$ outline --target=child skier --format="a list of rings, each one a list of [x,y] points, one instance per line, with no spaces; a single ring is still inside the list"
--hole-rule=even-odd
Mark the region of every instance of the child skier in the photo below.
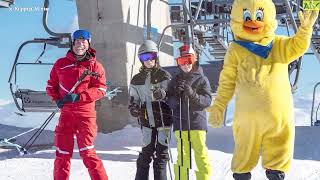
[[[191,46],[184,45],[179,48],[180,52],[180,57],[176,59],[180,72],[177,76],[174,77],[169,85],[169,96],[168,102],[173,111],[173,124],[175,135],[177,139],[178,156],[177,161],[174,166],[175,180],[187,180],[191,166],[191,148],[193,149],[198,170],[196,173],[197,180],[209,180],[211,175],[211,166],[208,157],[208,150],[206,146],[206,141],[207,121],[205,108],[210,106],[212,99],[210,92],[211,90],[209,82],[202,69],[197,61],[196,53]]]
[[[168,149],[169,137],[172,123],[171,116],[171,110],[165,102],[167,92],[168,84],[171,78],[170,74],[159,66],[158,53],[157,45],[152,40],[146,40],[140,47],[138,52],[139,60],[143,63],[139,73],[132,78],[130,86],[130,102],[129,109],[130,113],[133,117],[137,117],[141,128],[143,139],[143,143],[142,152],[140,153],[136,163],[137,165],[136,180],[149,180],[149,165],[153,159],[154,180],[167,180],[166,166],[169,159]]]

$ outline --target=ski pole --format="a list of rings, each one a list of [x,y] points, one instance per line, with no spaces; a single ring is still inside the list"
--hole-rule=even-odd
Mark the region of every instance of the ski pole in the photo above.
[[[189,164],[190,166],[191,167],[187,168],[187,172],[188,178],[189,179],[189,168],[190,168],[191,170],[192,168],[192,160],[191,145],[192,145],[191,143],[190,130],[191,128],[190,123],[191,125],[190,120],[190,104],[189,97],[187,97],[187,118],[188,122],[187,120],[188,126],[188,134],[189,150]]]
[[[163,129],[165,134],[167,143],[168,143],[169,157],[170,161],[173,162],[172,160],[172,156],[171,152],[170,143],[169,137],[167,136],[165,127],[163,119],[162,110],[161,103],[159,99],[158,102],[160,113],[160,115],[162,126]],[[170,178],[172,180],[173,180],[172,175],[171,165],[169,161],[168,163]],[[169,134],[171,131],[171,125],[170,128],[170,130]]]
[[[34,128],[33,128],[27,131],[14,136],[7,139],[5,140],[9,141],[17,139],[16,138],[28,133],[35,130],[36,129],[40,127],[36,127]]]
[[[183,93],[180,93],[179,102],[179,128],[180,126],[179,130],[180,146],[180,154],[181,166],[178,162],[178,164],[179,180],[181,180],[181,167],[182,165],[183,168],[183,146],[182,131],[182,98],[181,94]]]
[[[23,149],[24,154],[27,154],[27,152],[32,145],[33,145],[35,141],[43,131],[45,128],[53,118],[57,112],[56,109],[55,111],[51,113],[45,121],[40,127],[31,137],[25,144],[21,149],[22,151]],[[31,142],[30,144],[28,143]]]
[[[140,128],[142,136],[143,136],[143,129],[142,124],[140,118],[140,116],[138,116],[138,123],[140,126]],[[139,103],[139,107],[141,110],[142,105],[141,104],[141,100]]]

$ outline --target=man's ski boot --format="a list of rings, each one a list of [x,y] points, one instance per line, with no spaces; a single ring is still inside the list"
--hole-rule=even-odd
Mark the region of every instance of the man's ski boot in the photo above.
[[[314,126],[320,126],[320,120],[317,120],[314,124]]]
[[[247,173],[233,173],[233,178],[236,180],[250,180],[251,178],[251,173],[249,172]]]
[[[269,180],[284,180],[285,176],[285,173],[281,171],[277,170],[275,170],[267,169],[266,171],[266,175]]]

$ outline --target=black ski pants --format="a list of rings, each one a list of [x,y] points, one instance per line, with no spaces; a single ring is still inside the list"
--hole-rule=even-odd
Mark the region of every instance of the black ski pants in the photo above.
[[[149,178],[149,170],[151,161],[153,160],[153,164],[154,180],[167,180],[167,175],[166,166],[168,162],[169,158],[168,151],[168,146],[161,145],[158,141],[158,131],[156,128],[152,128],[151,139],[151,143],[146,146],[142,148],[142,152],[140,153],[136,163],[137,165],[137,170],[135,180],[148,180]]]

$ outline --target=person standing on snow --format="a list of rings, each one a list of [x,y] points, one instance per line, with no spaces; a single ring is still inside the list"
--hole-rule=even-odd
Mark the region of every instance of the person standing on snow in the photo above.
[[[160,67],[159,63],[157,46],[152,40],[146,40],[140,47],[138,53],[139,59],[142,64],[142,67],[139,73],[132,78],[130,86],[130,96],[131,96],[129,108],[130,113],[133,117],[137,117],[141,128],[143,139],[143,143],[142,152],[140,153],[136,163],[137,165],[137,170],[135,180],[149,180],[149,165],[153,159],[154,180],[167,180],[166,166],[169,159],[168,148],[168,142],[171,129],[172,120],[171,119],[171,110],[165,102],[168,84],[171,78],[171,75]]]
[[[191,147],[194,151],[194,155],[198,169],[196,173],[197,180],[209,180],[211,175],[211,167],[208,155],[208,150],[206,145],[207,121],[206,113],[204,109],[210,106],[212,99],[211,92],[211,88],[208,80],[199,64],[197,60],[197,56],[193,48],[188,45],[184,45],[179,48],[180,56],[177,60],[177,62],[180,72],[172,80],[169,85],[169,93],[168,102],[173,111],[173,127],[177,141],[178,156],[176,164],[174,164],[175,180],[187,180],[189,176],[189,171],[191,163]]]
[[[57,105],[61,109],[61,113],[58,124],[55,130],[55,136],[56,156],[54,164],[54,180],[65,180],[69,179],[70,167],[70,160],[73,154],[74,140],[74,136],[76,136],[78,146],[80,154],[92,180],[108,180],[108,178],[102,162],[96,153],[93,143],[97,133],[95,102],[106,94],[106,80],[104,68],[96,59],[96,51],[90,47],[91,37],[90,33],[85,30],[78,30],[73,33],[71,49],[67,52],[66,57],[61,58],[56,61],[51,71],[49,80],[48,80],[46,89],[47,93]],[[68,94],[83,72],[88,70],[99,75],[98,77],[86,76],[74,91],[70,94]]]

